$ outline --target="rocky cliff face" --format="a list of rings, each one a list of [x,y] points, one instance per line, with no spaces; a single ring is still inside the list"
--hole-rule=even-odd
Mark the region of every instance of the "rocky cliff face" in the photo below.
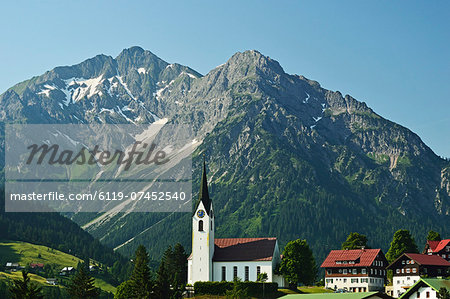
[[[0,120],[36,123],[150,123],[160,118],[166,118],[171,122],[186,122],[193,125],[195,139],[200,141],[194,152],[194,191],[199,177],[199,155],[206,152],[213,201],[217,212],[217,235],[225,237],[274,235],[280,238],[282,244],[291,238],[306,237],[320,257],[328,250],[337,246],[351,230],[367,234],[372,245],[386,248],[394,230],[401,227],[410,228],[418,238],[423,238],[428,229],[432,228],[449,235],[450,191],[450,177],[448,163],[435,155],[413,132],[378,115],[365,104],[347,95],[323,89],[318,82],[296,75],[286,74],[278,62],[255,51],[237,53],[225,64],[217,67],[204,76],[185,66],[165,62],[146,50],[134,47],[123,51],[117,58],[100,55],[75,66],[57,68],[15,86],[0,96]],[[140,243],[151,246],[156,254],[169,244],[179,241],[190,247],[189,215],[148,214],[143,215],[103,215],[102,221],[90,222],[97,215],[75,215],[74,219],[86,229],[110,246],[128,254]]]

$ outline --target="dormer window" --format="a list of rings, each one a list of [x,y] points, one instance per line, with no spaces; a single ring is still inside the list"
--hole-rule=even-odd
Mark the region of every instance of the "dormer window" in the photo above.
[[[203,231],[203,220],[200,220],[198,224],[198,231]]]

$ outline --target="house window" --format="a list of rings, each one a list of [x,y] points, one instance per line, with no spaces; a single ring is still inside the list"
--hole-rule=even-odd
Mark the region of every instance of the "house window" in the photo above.
[[[370,274],[373,274],[373,269],[370,269]]]
[[[366,272],[366,269],[362,269],[361,272],[361,274],[366,274],[367,270]]]
[[[233,269],[233,277],[235,280],[238,276],[238,270],[237,266],[234,266]]]
[[[220,280],[225,281],[226,281],[226,267],[224,266],[222,266],[222,279]]]
[[[428,290],[426,293],[426,298],[430,298],[430,293]]]
[[[343,274],[347,274],[347,269],[343,269]]]
[[[332,270],[331,269],[327,269],[327,274],[330,275],[332,274]]]
[[[416,298],[420,298],[420,292],[417,292]]]
[[[403,266],[405,264],[405,260],[403,260],[402,262]]]
[[[245,266],[245,281],[249,281],[249,266]]]
[[[410,273],[411,272],[410,268],[407,268],[406,271],[406,273]]]
[[[352,272],[352,274],[357,274],[357,269],[353,269]]]
[[[261,267],[259,266],[257,266],[257,278],[261,272]]]
[[[401,269],[401,273],[404,273],[404,270],[406,269]]]
[[[203,231],[203,220],[200,220],[198,226],[198,231]]]

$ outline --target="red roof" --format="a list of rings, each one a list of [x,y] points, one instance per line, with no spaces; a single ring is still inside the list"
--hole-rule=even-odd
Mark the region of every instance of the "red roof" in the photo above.
[[[421,265],[440,266],[449,266],[450,268],[450,262],[447,261],[439,256],[435,255],[420,254],[412,253],[406,253],[403,255],[405,255],[416,262]]]
[[[437,253],[443,250],[446,246],[450,245],[450,239],[444,239],[446,240],[442,240],[434,247],[436,248],[432,248],[433,252],[436,253]],[[430,247],[431,249],[431,244]]]
[[[372,265],[373,261],[374,261],[378,254],[382,254],[381,249],[355,249],[353,250],[332,250],[324,261],[321,266],[322,268],[329,267],[363,267]],[[343,263],[336,264],[336,261],[354,261],[354,264],[348,264],[350,263],[342,264]]]
[[[33,268],[37,267],[41,268],[45,266],[44,265],[43,263],[30,263],[30,267]]]
[[[429,245],[429,249],[430,249],[434,252],[436,248],[440,242],[441,241],[437,241],[427,240],[427,244]]]
[[[223,239],[215,239],[215,247],[213,261],[270,261],[272,260],[277,240],[276,238],[225,238]]]

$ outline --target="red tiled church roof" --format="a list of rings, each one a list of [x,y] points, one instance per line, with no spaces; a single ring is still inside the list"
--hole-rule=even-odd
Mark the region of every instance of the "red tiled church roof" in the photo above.
[[[324,261],[321,266],[322,268],[329,267],[363,267],[372,265],[373,262],[379,253],[381,253],[381,249],[356,249],[352,250],[332,250]],[[339,263],[341,264],[336,264],[336,261],[355,261],[355,264],[348,264],[350,263],[345,264]],[[359,262],[357,261],[359,258]]]
[[[225,238],[221,239],[215,239],[215,245],[213,261],[270,261],[272,260],[277,240],[276,238]]]

